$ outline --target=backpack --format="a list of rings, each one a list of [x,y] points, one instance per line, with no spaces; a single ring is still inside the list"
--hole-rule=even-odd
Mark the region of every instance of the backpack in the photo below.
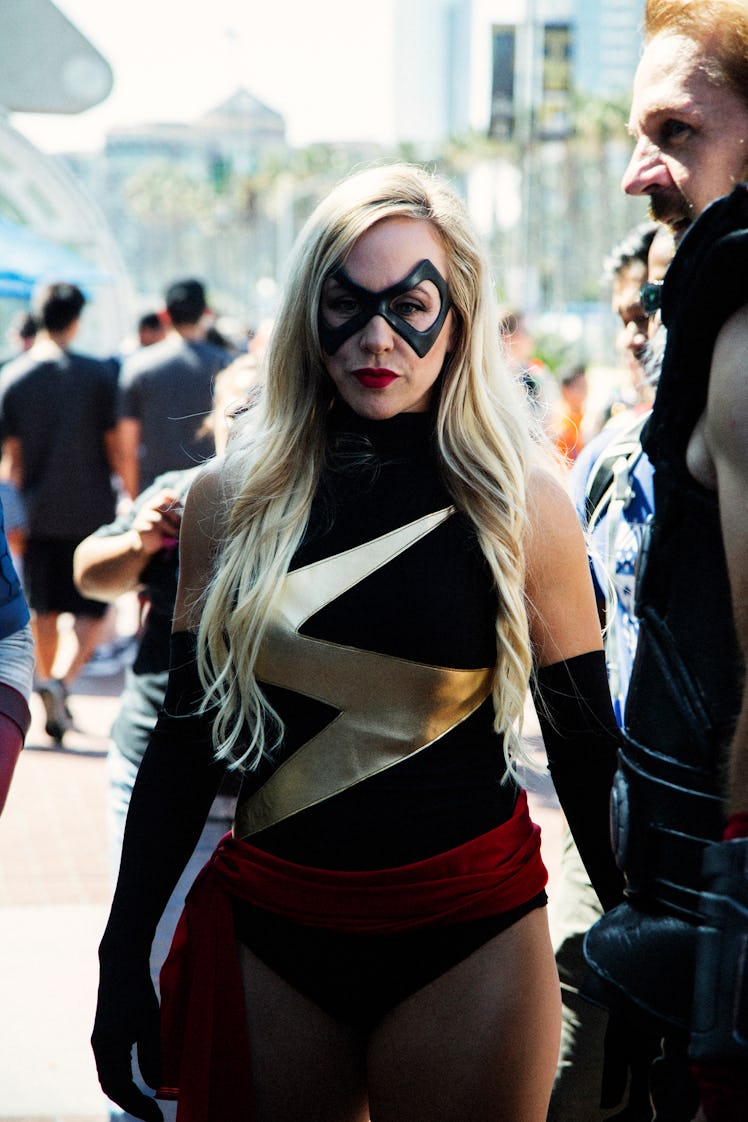
[[[623,496],[623,486],[627,488],[630,474],[642,454],[641,440],[643,428],[651,415],[649,411],[637,415],[620,429],[608,444],[595,462],[589,474],[585,490],[585,513],[587,529],[590,533],[608,511],[614,495],[620,501]]]

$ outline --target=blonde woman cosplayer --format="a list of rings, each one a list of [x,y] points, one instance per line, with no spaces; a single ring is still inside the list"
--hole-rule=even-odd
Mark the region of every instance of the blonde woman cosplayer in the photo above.
[[[132,795],[118,884],[101,949],[101,983],[93,1040],[102,1087],[127,1111],[154,1122],[161,1111],[130,1079],[130,1047],[137,1040],[140,1069],[161,1098],[178,1098],[177,1122],[297,1122],[451,1122],[545,1122],[558,1052],[561,998],[546,919],[546,872],[519,773],[521,721],[529,682],[534,688],[552,775],[595,888],[607,903],[617,902],[622,886],[609,849],[606,807],[618,744],[583,536],[569,498],[547,469],[552,460],[531,428],[529,403],[499,354],[498,321],[487,263],[460,200],[441,180],[419,168],[396,164],[358,173],[328,194],[301,233],[268,349],[265,386],[254,407],[235,416],[227,451],[193,483],[185,506],[168,692]],[[163,1058],[157,1047],[156,1003],[147,970],[149,941],[226,769],[242,777],[234,822],[188,896],[183,921],[161,977]]]
[[[498,658],[493,684],[497,731],[503,733],[507,763],[521,756],[519,733],[532,660],[525,602],[524,538],[527,532],[526,491],[528,472],[542,460],[538,442],[533,439],[521,383],[509,378],[499,351],[496,304],[486,258],[458,198],[439,179],[410,166],[371,169],[342,183],[315,211],[300,235],[268,353],[264,408],[245,416],[243,434],[237,424],[226,472],[235,490],[227,534],[200,620],[201,674],[219,711],[214,727],[218,754],[242,765],[255,765],[267,745],[267,701],[255,681],[254,668],[273,594],[303,534],[325,454],[326,426],[334,391],[319,338],[318,313],[325,279],[343,262],[359,237],[383,219],[404,218],[429,221],[445,248],[449,266],[449,288],[456,324],[456,344],[443,370],[436,409],[436,429],[444,478],[457,506],[473,521],[499,590],[501,608],[496,621]]]

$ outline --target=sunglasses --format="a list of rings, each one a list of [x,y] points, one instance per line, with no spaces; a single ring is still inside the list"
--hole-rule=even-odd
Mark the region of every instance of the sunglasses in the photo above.
[[[639,297],[641,306],[647,317],[651,317],[659,311],[661,306],[663,280],[657,281],[647,282],[643,284],[640,290]]]

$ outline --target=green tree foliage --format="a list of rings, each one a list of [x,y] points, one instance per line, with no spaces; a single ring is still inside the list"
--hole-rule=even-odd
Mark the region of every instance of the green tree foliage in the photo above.
[[[449,138],[436,150],[409,143],[391,151],[372,145],[315,144],[301,149],[269,153],[255,159],[253,174],[241,174],[219,155],[201,169],[164,159],[146,162],[122,184],[119,204],[134,229],[124,248],[138,288],[144,291],[161,290],[168,277],[191,270],[207,277],[236,313],[252,305],[252,294],[260,278],[281,279],[292,241],[318,200],[352,170],[377,160],[397,158],[424,163],[449,177],[469,198],[471,177],[478,169],[495,178],[499,196],[509,169],[519,186],[516,221],[496,222],[484,232],[494,263],[500,297],[534,311],[561,309],[608,298],[601,290],[601,264],[608,250],[627,230],[645,217],[644,202],[625,198],[618,185],[631,148],[626,129],[628,98],[615,102],[578,100],[573,109],[569,136],[549,141],[534,138],[530,127],[519,130],[524,139],[497,140],[477,132]],[[497,211],[507,207],[505,198],[496,198]]]

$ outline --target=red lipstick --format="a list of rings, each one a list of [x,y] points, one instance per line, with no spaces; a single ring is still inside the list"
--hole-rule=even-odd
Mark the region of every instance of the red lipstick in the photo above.
[[[362,368],[357,370],[352,371],[353,376],[366,388],[379,389],[384,388],[392,383],[399,376],[391,370],[384,368]]]

